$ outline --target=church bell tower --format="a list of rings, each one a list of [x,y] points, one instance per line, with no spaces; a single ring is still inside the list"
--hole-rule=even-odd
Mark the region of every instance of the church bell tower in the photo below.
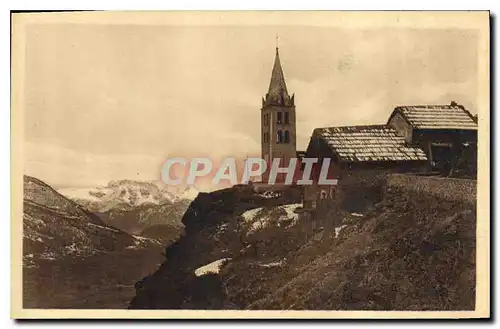
[[[262,158],[268,163],[268,172],[274,158],[280,158],[280,167],[287,167],[290,158],[296,158],[296,118],[294,98],[294,94],[290,96],[287,89],[280,59],[278,46],[276,52],[268,92],[262,99],[261,118],[261,142]],[[267,181],[267,174],[262,178]],[[278,182],[280,179],[280,175],[278,175]]]

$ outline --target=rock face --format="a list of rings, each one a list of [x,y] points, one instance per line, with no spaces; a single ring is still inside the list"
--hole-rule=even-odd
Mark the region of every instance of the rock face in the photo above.
[[[131,297],[133,282],[154,270],[158,262],[162,259],[158,240],[134,236],[106,224],[97,216],[60,194],[47,184],[33,177],[24,176],[23,233],[23,307],[31,308],[124,308]]]
[[[180,240],[166,249],[167,259],[157,271],[136,284],[136,295],[129,307],[137,309],[269,309],[352,310],[473,310],[475,303],[475,204],[451,202],[421,193],[386,193],[383,201],[364,213],[337,213],[313,222],[302,216],[300,207],[292,202],[266,207],[258,202],[246,203],[238,198],[233,188],[208,194],[199,194],[182,219],[187,231]],[[196,277],[195,271],[226,258],[216,272]]]

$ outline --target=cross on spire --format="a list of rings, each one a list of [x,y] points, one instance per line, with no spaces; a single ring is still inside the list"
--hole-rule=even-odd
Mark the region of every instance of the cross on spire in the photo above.
[[[280,48],[279,47],[279,35],[277,32],[276,37],[276,49]]]

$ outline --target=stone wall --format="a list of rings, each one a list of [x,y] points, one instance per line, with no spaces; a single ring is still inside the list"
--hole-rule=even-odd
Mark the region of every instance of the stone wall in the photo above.
[[[362,212],[379,202],[381,202],[388,193],[411,193],[453,202],[459,202],[476,205],[476,180],[441,177],[407,173],[394,173],[389,170],[364,170],[362,171],[352,171],[340,178],[338,186],[309,186],[305,188],[304,199],[304,207],[314,209],[318,212],[330,211],[332,207],[353,212]],[[326,193],[327,197],[324,201],[319,195],[322,190],[329,191],[333,188],[334,193]],[[328,207],[323,206],[324,211],[319,210],[319,202],[325,203]]]
[[[476,204],[477,196],[476,192],[477,180],[465,179],[449,178],[433,176],[426,176],[406,174],[392,174],[387,176],[386,189],[386,193],[392,193],[396,191],[408,192],[420,194],[424,194],[449,201],[463,202],[472,204]]]
[[[365,170],[354,170],[344,172],[339,179],[339,184],[337,187],[337,193],[335,197],[335,203],[339,208],[355,212],[365,210],[374,204],[382,201],[386,177],[389,174],[395,172],[390,169],[369,169]]]

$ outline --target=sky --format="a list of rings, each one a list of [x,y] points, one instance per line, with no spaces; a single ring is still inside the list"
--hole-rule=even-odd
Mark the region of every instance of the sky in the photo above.
[[[473,113],[477,113],[478,93],[478,34],[473,29],[421,29],[404,27],[350,28],[299,25],[257,26],[240,25],[224,26],[198,26],[102,24],[59,24],[30,24],[26,30],[24,103],[24,172],[57,187],[102,185],[111,180],[124,179],[152,180],[159,179],[161,166],[166,159],[175,156],[243,157],[260,154],[260,116],[261,98],[267,91],[275,54],[276,34],[279,34],[280,57],[289,93],[295,93],[297,120],[298,149],[305,149],[313,129],[317,127],[385,123],[395,106],[405,104],[449,104],[452,100],[462,104]]]

